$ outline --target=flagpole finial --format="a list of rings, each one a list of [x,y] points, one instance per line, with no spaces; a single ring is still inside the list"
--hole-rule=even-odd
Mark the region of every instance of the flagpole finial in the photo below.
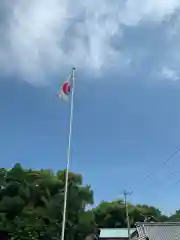
[[[71,68],[74,70],[75,70],[75,67]]]

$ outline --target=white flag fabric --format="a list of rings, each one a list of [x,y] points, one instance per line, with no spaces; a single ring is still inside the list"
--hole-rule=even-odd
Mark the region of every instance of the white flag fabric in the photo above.
[[[69,98],[70,93],[71,95],[73,84],[73,70],[75,69],[72,69],[72,70],[68,77],[66,81],[64,81],[61,87],[58,92],[58,96],[64,100],[66,100],[66,102]]]

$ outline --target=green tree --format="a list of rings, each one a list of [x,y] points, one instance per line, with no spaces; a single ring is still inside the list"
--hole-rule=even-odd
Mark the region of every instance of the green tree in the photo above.
[[[174,222],[179,222],[180,220],[180,210],[177,210],[174,214],[169,217],[169,221]]]
[[[124,204],[122,200],[117,200],[119,201],[106,202],[104,201],[102,202],[94,209],[93,210],[95,216],[95,220],[99,227],[104,228],[110,228],[121,227],[125,227],[126,223],[125,216],[125,208]]]
[[[65,175],[65,171],[60,171],[55,174],[50,170],[42,170],[23,169],[20,164],[16,164],[12,169],[8,170],[3,169],[0,172],[0,183],[1,187],[0,194],[0,226],[1,230],[5,230],[11,233],[13,238],[22,239],[59,239],[61,232],[62,216],[64,195]],[[74,235],[79,239],[84,238],[86,234],[93,230],[94,224],[93,216],[90,212],[85,210],[88,205],[93,203],[93,193],[90,186],[86,185],[83,185],[82,176],[71,172],[69,174],[68,194],[67,205],[66,238],[67,240],[74,239]]]
[[[0,168],[0,229],[11,234],[11,240],[19,239],[24,240],[32,239],[37,240],[55,240],[60,239],[62,223],[65,180],[65,170],[58,171],[55,175],[50,169],[33,170],[24,168],[18,163],[11,169]],[[69,172],[68,193],[66,219],[66,232],[65,236],[66,240],[81,240],[91,233],[97,230],[98,227],[105,228],[127,227],[124,200],[120,200],[109,202],[103,201],[95,208],[91,210],[87,210],[89,206],[93,204],[93,192],[90,185],[84,185],[82,177],[80,174]],[[155,221],[180,221],[180,210],[177,211],[169,218],[161,213],[159,209],[152,206],[127,203],[128,205],[131,227],[134,227],[136,222],[145,220],[149,221],[152,216]]]
[[[95,217],[95,220],[99,227],[104,228],[128,227],[127,226],[125,210],[125,206],[123,200],[117,200],[119,201],[107,202],[102,202],[94,209],[93,209]],[[154,207],[146,205],[134,205],[130,203],[126,203],[128,204],[129,216],[131,227],[134,227],[136,222],[147,221],[153,219],[153,221],[167,221],[168,217],[164,215],[162,215],[160,210]]]

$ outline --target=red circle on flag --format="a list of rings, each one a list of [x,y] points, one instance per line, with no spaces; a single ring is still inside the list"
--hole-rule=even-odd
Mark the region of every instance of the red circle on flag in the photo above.
[[[69,83],[64,83],[63,88],[64,95],[65,94],[69,94],[70,92],[70,88]]]

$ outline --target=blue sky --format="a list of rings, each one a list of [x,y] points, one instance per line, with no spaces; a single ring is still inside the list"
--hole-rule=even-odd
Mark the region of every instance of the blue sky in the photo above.
[[[155,205],[168,214],[180,208],[178,197],[180,189],[180,154],[175,156],[166,165],[162,164],[172,153],[180,147],[180,110],[179,105],[180,99],[179,64],[180,36],[179,1],[166,0],[166,4],[159,0],[149,2],[145,0],[110,1],[102,0],[95,4],[93,0],[84,2],[79,0],[73,6],[73,1],[53,0],[26,1],[18,0],[14,3],[2,0],[0,28],[2,35],[0,42],[0,107],[1,111],[0,124],[0,155],[2,167],[10,167],[16,162],[20,162],[24,167],[39,168],[51,168],[55,171],[66,167],[66,153],[69,123],[69,104],[63,102],[55,96],[60,83],[66,78],[71,67],[75,65],[77,69],[76,80],[74,115],[71,160],[71,170],[82,173],[85,183],[91,184],[94,191],[96,204],[102,200],[111,200],[122,197],[122,191],[126,189],[133,192],[129,199],[134,203],[143,203]],[[148,179],[144,180],[149,173],[153,173]]]

